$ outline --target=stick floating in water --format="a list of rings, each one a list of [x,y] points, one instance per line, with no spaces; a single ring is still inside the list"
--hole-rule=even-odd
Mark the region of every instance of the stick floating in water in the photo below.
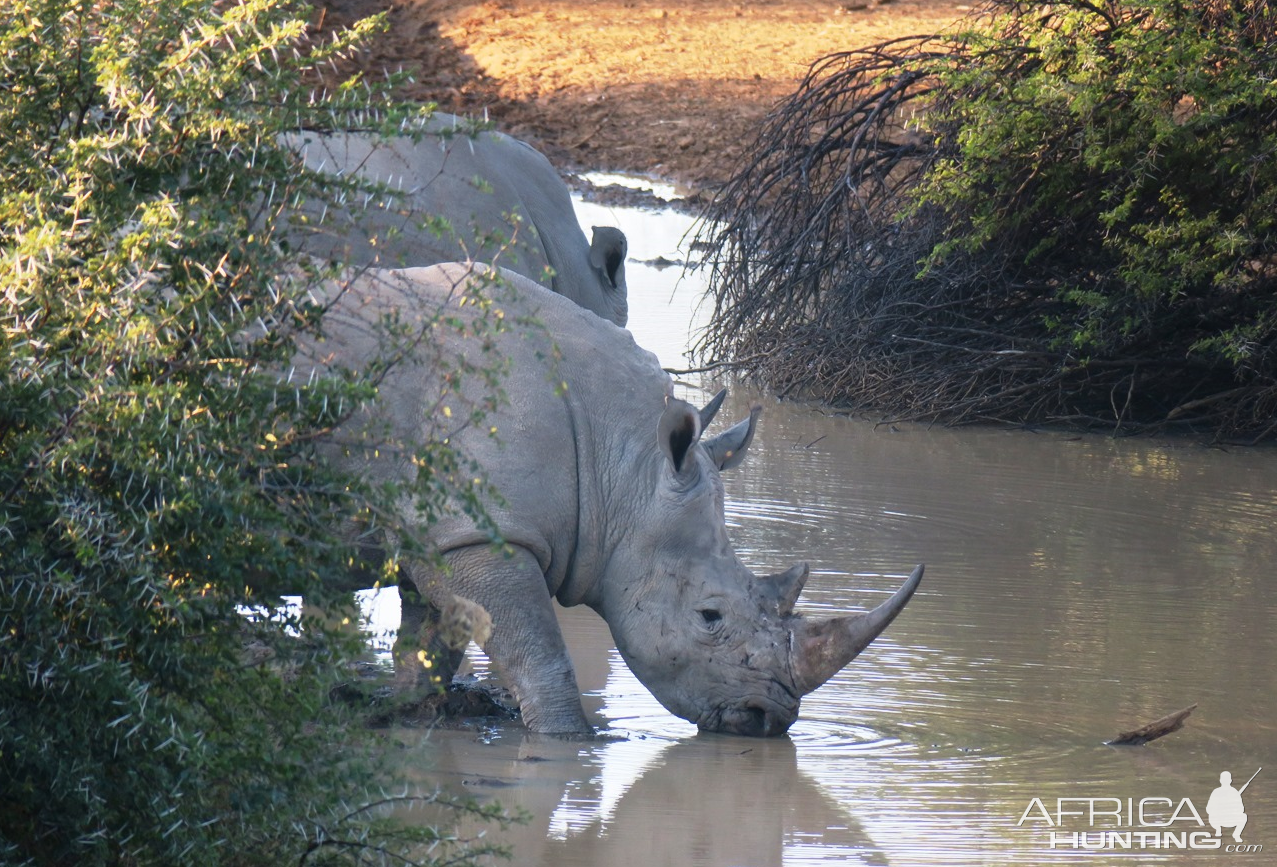
[[[1141,745],[1178,730],[1183,726],[1185,720],[1198,705],[1194,704],[1186,708],[1161,718],[1134,730],[1119,733],[1115,738],[1104,743],[1113,746],[1134,746]]]

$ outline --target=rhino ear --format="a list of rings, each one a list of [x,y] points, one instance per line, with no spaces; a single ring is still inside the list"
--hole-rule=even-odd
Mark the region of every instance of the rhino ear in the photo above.
[[[627,239],[622,231],[613,227],[592,227],[592,238],[589,256],[591,266],[603,275],[613,289],[623,288],[625,284],[625,274],[624,265],[627,253]]]
[[[728,470],[738,465],[743,461],[748,447],[753,437],[758,419],[762,410],[761,405],[756,404],[751,407],[749,417],[716,436],[703,441],[703,447],[720,470]]]
[[[693,406],[679,399],[668,398],[658,428],[659,444],[676,472],[681,475],[689,464],[688,457],[699,440],[701,429],[700,414]]]

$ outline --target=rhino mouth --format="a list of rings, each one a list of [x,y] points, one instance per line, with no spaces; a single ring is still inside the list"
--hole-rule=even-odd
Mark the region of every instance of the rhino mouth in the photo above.
[[[698,729],[704,732],[724,733],[752,737],[772,737],[785,734],[797,718],[798,712],[797,704],[777,702],[760,696],[737,704],[718,707],[697,721]]]

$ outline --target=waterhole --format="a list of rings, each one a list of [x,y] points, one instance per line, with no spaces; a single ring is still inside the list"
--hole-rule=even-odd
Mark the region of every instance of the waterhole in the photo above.
[[[765,740],[703,735],[664,710],[625,668],[601,620],[584,609],[561,612],[588,713],[606,737],[585,743],[530,736],[517,727],[475,731],[405,731],[409,769],[418,780],[524,808],[533,820],[506,835],[519,865],[892,865],[1129,864],[1268,863],[1277,852],[1277,559],[1277,454],[1270,450],[1217,450],[1185,441],[1125,440],[1060,433],[881,425],[735,387],[720,417],[741,418],[755,400],[766,407],[747,463],[725,475],[729,529],[741,559],[758,572],[775,572],[803,559],[813,567],[799,610],[815,614],[866,608],[885,598],[919,561],[927,564],[925,583],[900,618],[852,664],[803,701],[801,716],[787,737]],[[582,224],[620,224],[630,239],[631,331],[669,367],[685,367],[689,333],[708,311],[697,307],[701,288],[679,268],[640,264],[687,259],[685,216],[579,205]],[[1247,852],[1228,852],[1232,828],[1215,837],[1205,806],[1223,770],[1239,785],[1266,765],[1244,792]],[[1197,703],[1183,730],[1141,748],[1104,746],[1117,733]],[[704,403],[719,380],[678,376],[684,397]]]

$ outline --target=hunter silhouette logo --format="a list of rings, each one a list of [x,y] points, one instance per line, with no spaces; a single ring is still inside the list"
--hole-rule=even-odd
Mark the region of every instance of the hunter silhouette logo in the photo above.
[[[1044,842],[1051,849],[1098,850],[1214,850],[1232,854],[1255,854],[1263,852],[1263,844],[1242,843],[1242,834],[1249,820],[1241,796],[1261,772],[1262,766],[1239,789],[1232,786],[1232,775],[1228,770],[1219,774],[1220,785],[1212,791],[1203,811],[1188,797],[1171,798],[1160,794],[1143,797],[1056,797],[1053,810],[1042,798],[1031,798],[1016,825],[1045,832]],[[1223,828],[1232,828],[1231,841],[1223,839]]]
[[[1233,841],[1242,842],[1241,834],[1247,822],[1247,818],[1241,795],[1263,768],[1261,766],[1240,789],[1233,789],[1231,773],[1224,770],[1220,775],[1220,786],[1211,793],[1206,809],[1209,822],[1218,837],[1222,836],[1222,827],[1233,827]]]

